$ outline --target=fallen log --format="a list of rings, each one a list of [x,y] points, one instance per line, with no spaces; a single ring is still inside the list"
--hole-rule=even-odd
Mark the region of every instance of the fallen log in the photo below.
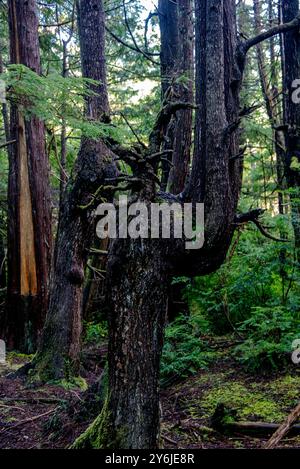
[[[294,424],[298,419],[300,416],[300,404],[298,404],[296,408],[291,412],[283,424],[279,426],[279,427],[264,447],[266,449],[274,449],[285,436],[293,431],[295,427],[299,427],[299,425],[294,425]]]
[[[278,424],[259,422],[229,422],[223,425],[224,434],[231,434],[258,437],[267,437],[273,434],[279,430],[281,426]],[[288,434],[290,437],[300,435],[300,425],[298,424],[290,427]]]
[[[293,413],[293,420],[290,414],[289,426],[286,421],[284,425],[271,423],[257,422],[249,422],[237,421],[237,412],[233,409],[227,407],[223,404],[219,404],[211,420],[211,424],[212,428],[222,434],[229,435],[240,435],[265,438],[270,436],[276,433],[276,444],[286,435],[293,437],[294,436],[300,435],[300,424],[294,424],[300,414],[300,404]],[[283,435],[278,439],[279,435]],[[299,412],[297,417],[297,411]],[[282,431],[284,426],[284,432]]]

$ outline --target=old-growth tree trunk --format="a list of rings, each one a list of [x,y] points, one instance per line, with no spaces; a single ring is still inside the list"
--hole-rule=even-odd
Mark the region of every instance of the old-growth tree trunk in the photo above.
[[[194,70],[194,2],[190,0],[180,0],[174,3],[167,0],[160,0],[159,7],[159,19],[161,35],[161,53],[162,97],[168,92],[170,96],[173,92],[178,100],[189,102],[193,102]],[[177,195],[184,191],[187,178],[191,156],[193,109],[181,109],[172,118],[167,132],[163,149],[169,151],[162,161],[162,190],[167,190],[171,193]],[[168,315],[171,321],[176,315],[177,306],[175,300],[180,300],[180,308],[188,308],[182,300],[182,289],[178,283],[176,286],[170,285]]]
[[[48,280],[51,252],[51,209],[48,162],[45,149],[45,132],[43,122],[36,117],[25,118],[18,106],[13,105],[11,109],[11,125],[10,138],[17,143],[11,147],[9,152],[8,225],[8,290],[7,311],[4,327],[4,334],[9,348],[14,348],[32,353],[36,348],[45,318],[48,298]],[[38,18],[35,1],[10,0],[8,4],[9,8],[9,18],[11,53],[11,62],[17,64],[23,64],[39,74],[41,72],[38,33]]]
[[[185,198],[157,192],[155,171],[158,167],[160,152],[165,140],[164,135],[172,117],[179,109],[191,107],[186,103],[165,100],[150,135],[148,149],[142,147],[138,150],[115,148],[116,153],[131,166],[134,178],[124,178],[132,188],[132,198],[149,204],[153,201],[180,201],[205,202],[205,242],[202,249],[191,252],[186,249],[184,240],[129,240],[115,239],[111,244],[107,269],[108,288],[107,295],[110,314],[109,349],[109,391],[102,413],[85,433],[74,443],[73,448],[123,448],[133,449],[156,448],[158,443],[159,402],[158,391],[159,362],[161,354],[168,281],[173,275],[202,275],[215,271],[223,263],[230,246],[236,224],[255,219],[260,210],[237,216],[236,212],[240,193],[243,167],[241,158],[236,158],[239,148],[239,124],[240,120],[239,97],[247,51],[262,40],[284,31],[299,27],[299,19],[237,45],[235,3],[230,0],[196,0],[197,26],[196,30],[197,58],[197,87],[202,86],[203,94],[201,101],[202,106],[197,109],[197,122],[201,127],[201,138],[196,142],[192,172]]]
[[[299,191],[300,183],[300,136],[299,132],[300,124],[300,112],[299,93],[295,96],[296,87],[299,87],[300,69],[300,39],[299,28],[288,32],[284,36],[284,64],[283,68],[284,92],[284,122],[286,126],[286,146],[287,148],[285,162],[285,167],[287,183],[290,190],[290,194],[292,215],[292,220],[295,237],[295,244],[297,259],[300,260],[300,206],[299,199],[300,195]],[[292,20],[295,16],[299,15],[299,0],[285,0],[282,2],[283,16],[284,23]]]
[[[7,284],[6,267],[6,259],[5,244],[4,237],[1,233],[0,238],[0,288],[5,288]],[[1,112],[3,121],[4,131],[6,142],[10,142],[10,136],[9,121],[7,105],[4,101],[1,104]],[[0,73],[1,75],[4,71],[2,52],[3,45],[1,40],[0,42]],[[7,152],[11,151],[10,150],[10,144],[7,148]],[[4,225],[0,227],[4,230]]]
[[[80,149],[73,174],[68,182],[60,214],[53,271],[51,276],[49,308],[42,337],[41,345],[34,363],[38,379],[45,381],[52,379],[70,379],[79,373],[80,340],[82,325],[82,293],[87,259],[91,243],[94,238],[94,217],[95,201],[93,195],[104,182],[105,178],[112,174],[111,154],[101,140],[83,137]],[[104,12],[101,0],[83,0],[78,3],[78,19],[81,51],[82,71],[84,77],[92,79],[99,83],[90,86],[94,94],[86,98],[86,119],[99,122],[106,122],[109,110],[106,83],[106,71],[104,57]]]
[[[253,220],[258,211],[236,216],[242,177],[242,159],[236,157],[239,152],[239,124],[240,118],[239,97],[246,55],[250,47],[273,35],[299,26],[299,19],[283,27],[272,29],[265,34],[237,44],[235,4],[232,0],[196,0],[196,63],[199,106],[196,117],[197,135],[192,171],[188,189],[184,201],[205,202],[205,242],[203,248],[194,252],[186,251],[183,240],[148,240],[118,240],[112,241],[107,269],[108,283],[108,302],[110,310],[109,355],[109,390],[106,403],[101,414],[86,432],[74,444],[75,448],[126,448],[131,449],[156,448],[158,443],[158,377],[166,301],[166,288],[171,275],[203,275],[217,270],[224,261],[232,239],[236,223]],[[150,144],[143,157],[143,161],[137,157],[136,165],[127,157],[135,176],[142,185],[133,191],[134,200],[149,202],[159,199],[166,201],[183,200],[168,194],[157,194],[149,163],[155,168],[154,157],[164,144],[164,133],[172,116],[182,104],[165,102],[150,136]]]
[[[236,160],[230,161],[230,156],[237,152],[238,142],[239,89],[243,72],[235,59],[236,36],[235,25],[235,11],[232,1],[209,0],[198,2],[197,35],[197,46],[200,59],[197,63],[198,78],[201,70],[207,86],[204,93],[205,111],[197,121],[201,123],[207,146],[200,148],[196,145],[193,170],[187,198],[195,203],[200,202],[202,189],[207,207],[206,220],[206,243],[202,250],[190,252],[185,250],[185,242],[172,240],[126,241],[116,240],[112,242],[107,269],[108,274],[108,300],[110,315],[109,360],[109,392],[107,402],[101,415],[87,432],[75,443],[74,447],[107,447],[137,449],[157,447],[159,434],[159,410],[158,377],[167,302],[167,286],[172,275],[201,275],[216,270],[224,260],[232,238],[241,181],[241,162]],[[164,143],[163,131],[177,108],[165,102],[150,138],[150,143],[145,158],[160,150]],[[141,201],[152,202],[157,196],[155,184],[147,181],[147,175],[143,174],[144,184],[141,190],[134,195]],[[202,187],[198,168],[204,158],[206,162],[205,192]],[[162,201],[179,199],[166,194],[160,194]],[[197,87],[203,83],[197,82]]]

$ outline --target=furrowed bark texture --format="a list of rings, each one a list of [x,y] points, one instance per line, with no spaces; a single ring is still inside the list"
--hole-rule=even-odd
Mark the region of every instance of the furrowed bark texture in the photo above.
[[[162,99],[172,99],[172,94],[176,94],[178,100],[189,102],[193,102],[193,81],[194,76],[193,65],[194,39],[193,0],[180,0],[176,1],[160,0],[158,10],[161,35],[161,65],[162,87]],[[167,190],[174,194],[180,194],[184,189],[189,167],[191,153],[192,125],[193,113],[192,109],[178,110],[171,120],[165,137],[164,150],[173,150],[173,156],[170,152],[162,162],[162,177],[161,190]]]
[[[35,360],[35,369],[37,378],[43,381],[47,381],[51,379],[70,379],[79,374],[80,339],[82,326],[82,294],[86,264],[90,247],[95,233],[94,215],[95,203],[93,195],[104,182],[105,178],[114,176],[114,168],[111,162],[111,154],[103,142],[99,139],[95,140],[83,137],[74,172],[67,185],[60,214],[53,271],[51,276],[49,309],[42,338],[42,342]],[[86,118],[100,122],[105,121],[109,111],[106,84],[106,72],[104,58],[104,14],[102,1],[96,0],[78,1],[78,16],[83,76],[99,82],[91,86],[92,90],[97,94],[87,97],[86,104]]]
[[[194,43],[193,0],[180,0],[178,3],[178,33],[179,37],[178,44],[177,77],[179,81],[174,88],[176,93],[180,98],[180,100],[192,103],[194,100],[193,86],[194,80],[194,68],[193,63]],[[172,194],[179,194],[184,191],[187,176],[189,171],[189,167],[191,155],[193,113],[192,109],[178,111],[175,118],[175,130],[173,150],[172,165],[169,176],[168,189]]]
[[[167,308],[168,276],[167,262],[165,257],[161,255],[161,245],[146,240],[146,242],[139,240],[135,242],[130,241],[124,245],[117,243],[112,247],[109,268],[108,286],[110,298],[110,319],[109,370],[109,379],[110,399],[109,406],[110,414],[108,422],[112,430],[108,444],[123,448],[153,448],[157,445],[159,422],[159,367]]]
[[[40,336],[46,313],[48,298],[47,294],[51,252],[51,209],[48,162],[45,149],[45,130],[43,122],[36,117],[25,118],[19,108],[13,104],[11,111],[11,120],[10,139],[16,140],[16,144],[12,145],[9,152],[9,178],[8,199],[9,203],[8,218],[8,294],[7,309],[4,321],[4,334],[9,348],[13,348],[32,353],[36,348]],[[11,45],[11,62],[25,65],[37,73],[41,73],[40,62],[38,32],[38,19],[35,0],[26,1],[12,0],[8,2]]]

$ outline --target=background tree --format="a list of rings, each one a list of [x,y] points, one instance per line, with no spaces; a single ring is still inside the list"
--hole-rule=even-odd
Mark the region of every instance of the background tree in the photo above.
[[[47,307],[48,295],[48,280],[51,252],[51,209],[48,160],[45,149],[45,134],[44,123],[35,116],[26,116],[21,105],[13,105],[11,109],[11,121],[10,138],[15,142],[10,148],[8,201],[9,205],[8,218],[8,282],[7,311],[3,326],[9,347],[29,352],[34,351],[39,338],[44,321]],[[38,37],[38,19],[35,1],[24,2],[18,1],[8,1],[9,13],[11,62],[15,64],[22,64],[39,74],[41,70]]]
[[[300,175],[299,167],[300,149],[299,131],[300,119],[300,112],[298,102],[295,96],[295,89],[299,79],[300,69],[300,40],[299,35],[296,30],[287,33],[284,37],[283,75],[284,87],[284,122],[286,130],[286,158],[285,163],[287,183],[290,189],[290,193],[292,212],[292,220],[295,236],[296,255],[299,262],[300,232],[300,214],[299,197]],[[291,21],[299,12],[299,0],[282,1],[282,14],[283,22]]]
[[[160,0],[158,10],[161,38],[161,55],[162,99],[171,90],[176,93],[177,99],[189,102],[193,102],[194,38],[194,6],[192,1],[171,2],[167,0]],[[193,109],[179,110],[171,121],[165,137],[164,149],[169,151],[162,162],[162,190],[166,190],[168,185],[171,193],[178,194],[184,190],[189,167],[191,151]]]
[[[101,139],[83,137],[72,177],[69,180],[60,214],[56,244],[56,252],[50,288],[49,308],[40,346],[34,362],[36,374],[39,380],[46,381],[53,379],[70,379],[79,374],[79,364],[80,342],[82,327],[82,298],[86,264],[94,233],[95,225],[94,209],[97,202],[97,192],[101,186],[105,184],[105,177],[114,175],[114,167],[111,163],[112,155]],[[84,77],[95,81],[90,86],[92,94],[86,98],[86,118],[91,121],[103,123],[107,122],[109,110],[106,83],[106,72],[104,56],[104,13],[101,1],[90,0],[78,3],[78,19],[81,54],[82,72]]]

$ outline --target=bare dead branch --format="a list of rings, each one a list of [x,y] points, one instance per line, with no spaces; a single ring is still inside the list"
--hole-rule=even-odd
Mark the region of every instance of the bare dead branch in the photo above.
[[[283,242],[285,243],[290,241],[288,240],[275,237],[266,231],[266,230],[262,225],[259,220],[259,217],[263,215],[266,211],[262,209],[256,209],[242,214],[237,215],[235,219],[235,223],[238,225],[245,224],[251,222],[255,224],[261,233],[262,235],[271,240],[277,242]]]
[[[300,27],[300,14],[295,18],[291,22],[282,24],[275,26],[264,32],[259,34],[258,35],[243,42],[241,46],[242,51],[246,54],[250,48],[276,35],[286,33],[292,30]]]

